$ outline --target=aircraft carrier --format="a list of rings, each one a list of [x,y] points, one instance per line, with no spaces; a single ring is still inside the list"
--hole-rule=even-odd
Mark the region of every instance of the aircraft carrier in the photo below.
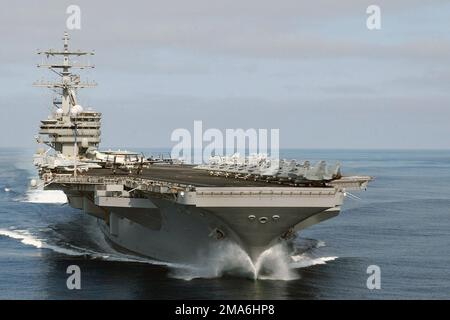
[[[342,176],[339,164],[328,166],[323,160],[313,165],[307,161],[303,162],[271,159],[262,155],[255,155],[245,158],[236,156],[212,157],[208,163],[197,165],[184,164],[176,159],[152,157],[147,158],[143,154],[117,150],[100,151],[101,113],[81,107],[77,100],[78,89],[94,87],[96,83],[83,81],[72,70],[94,68],[89,64],[76,63],[76,59],[86,58],[95,53],[69,49],[69,35],[65,33],[63,39],[63,48],[59,50],[50,49],[38,53],[46,60],[39,67],[48,69],[59,75],[55,82],[38,81],[35,86],[51,88],[56,94],[50,116],[41,122],[37,142],[48,147],[39,149],[34,156],[34,163],[38,170],[40,180],[31,180],[32,187],[64,191],[71,206],[97,218],[99,226],[109,242],[122,251],[169,262],[193,262],[220,249],[223,242],[235,243],[248,253],[254,263],[267,248],[279,243],[290,243],[298,231],[338,215],[346,194],[352,190],[365,189],[372,177],[364,176]]]

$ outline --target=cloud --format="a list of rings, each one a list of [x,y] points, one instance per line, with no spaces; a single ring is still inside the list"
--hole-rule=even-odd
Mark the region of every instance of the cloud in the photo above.
[[[73,45],[78,48],[95,49],[98,54],[92,59],[98,68],[89,74],[101,84],[96,90],[80,92],[81,101],[92,104],[105,114],[103,142],[112,145],[165,145],[172,127],[187,126],[194,120],[203,119],[216,127],[281,127],[285,133],[284,145],[291,146],[343,147],[347,146],[402,147],[406,138],[420,146],[450,147],[449,143],[431,138],[435,134],[448,135],[448,124],[441,120],[448,118],[450,105],[448,85],[450,54],[450,32],[447,13],[450,7],[447,1],[377,0],[382,9],[383,28],[378,32],[368,31],[365,26],[365,8],[374,1],[358,0],[337,1],[333,0],[302,1],[296,0],[250,0],[132,1],[120,2],[79,0],[77,4],[82,8],[82,31],[71,31]],[[22,3],[11,2],[6,9],[0,11],[0,36],[3,44],[0,48],[0,84],[1,138],[7,139],[20,122],[23,129],[15,135],[19,145],[32,140],[39,119],[46,117],[51,95],[31,88],[32,81],[46,75],[34,69],[37,59],[34,55],[35,48],[60,47],[66,18],[65,9],[72,1],[43,1]],[[9,140],[0,140],[0,145],[11,144]],[[23,109],[27,110],[27,120],[23,119]],[[316,134],[317,124],[321,131]]]
[[[421,58],[425,57],[441,59],[449,55],[450,37],[433,39],[428,36],[411,40],[401,38],[394,43],[379,41],[365,28],[366,10],[371,1],[350,0],[344,1],[321,0],[312,2],[293,0],[282,0],[275,4],[270,0],[224,1],[194,0],[192,1],[130,1],[114,4],[104,1],[80,1],[82,16],[82,29],[80,33],[84,43],[93,46],[113,50],[117,49],[142,50],[146,48],[176,48],[194,51],[244,55],[252,57],[286,58],[295,59],[363,56],[368,57]],[[35,40],[47,40],[55,37],[55,26],[60,25],[59,35],[65,26],[65,8],[72,2],[68,1],[41,1],[24,5],[12,5],[0,14],[0,34],[4,41],[13,43],[10,49],[20,48],[35,41],[35,45],[43,45]],[[385,25],[384,35],[388,37],[395,36],[399,37],[395,30],[389,30],[389,19],[394,20],[406,12],[416,12],[427,6],[421,1],[408,1],[404,0],[392,1],[381,1],[376,2],[381,6]],[[434,1],[427,7],[445,8],[445,1]],[[410,28],[414,28],[414,21],[403,21]]]

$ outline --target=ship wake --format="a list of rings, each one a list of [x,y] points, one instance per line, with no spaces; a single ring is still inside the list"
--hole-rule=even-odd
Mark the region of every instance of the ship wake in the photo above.
[[[7,229],[0,229],[0,236],[6,237],[20,241],[22,244],[43,250],[49,250],[59,254],[86,259],[96,259],[108,261],[132,263],[141,263],[160,266],[168,268],[170,277],[189,281],[198,278],[209,279],[230,276],[250,279],[287,281],[300,279],[298,269],[324,264],[337,258],[333,256],[327,257],[316,256],[314,250],[325,245],[322,241],[306,239],[301,245],[292,250],[281,244],[276,245],[263,252],[254,263],[245,250],[235,243],[229,242],[223,242],[219,244],[206,254],[199,254],[196,262],[187,264],[164,262],[125,254],[116,251],[109,246],[100,234],[96,234],[89,232],[99,246],[94,249],[86,245],[75,245],[69,240],[56,234],[50,229],[46,231],[36,232],[11,227]]]
[[[20,241],[22,244],[39,249],[49,250],[56,253],[64,255],[89,259],[95,259],[118,262],[141,263],[171,267],[176,267],[180,268],[186,266],[169,263],[123,254],[115,251],[111,248],[110,250],[95,250],[70,244],[65,242],[60,239],[54,243],[54,241],[38,236],[38,235],[27,230],[10,228],[8,229],[0,229],[0,236],[6,237]]]
[[[200,278],[219,278],[225,276],[234,276],[243,277],[256,280],[276,280],[287,281],[299,279],[300,275],[297,269],[323,264],[338,258],[334,256],[326,257],[317,256],[313,250],[326,245],[321,241],[312,240],[315,244],[313,246],[309,245],[307,250],[300,253],[298,253],[297,249],[291,250],[284,244],[279,244],[272,247],[263,252],[254,263],[250,257],[241,247],[234,243],[228,242],[222,243],[216,247],[212,254],[200,256],[197,262],[187,267],[173,268],[170,276],[180,279],[189,280]],[[309,238],[307,242],[312,242]]]
[[[20,201],[25,202],[33,203],[50,204],[63,204],[67,203],[67,198],[63,191],[57,190],[30,189],[28,190],[24,199],[20,199]]]

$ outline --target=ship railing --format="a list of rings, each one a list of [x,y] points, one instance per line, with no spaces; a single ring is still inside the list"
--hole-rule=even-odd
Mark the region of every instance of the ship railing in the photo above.
[[[85,184],[118,184],[123,183],[123,178],[98,177],[94,176],[79,176],[75,177],[71,175],[55,175],[52,180],[57,183],[62,183]]]
[[[177,193],[181,191],[187,191],[194,190],[194,187],[190,185],[181,184],[149,179],[133,177],[108,177],[86,176],[80,176],[76,177],[67,175],[55,175],[50,182],[55,183],[74,184],[105,185],[112,184],[116,185],[121,184],[130,189],[160,193]]]

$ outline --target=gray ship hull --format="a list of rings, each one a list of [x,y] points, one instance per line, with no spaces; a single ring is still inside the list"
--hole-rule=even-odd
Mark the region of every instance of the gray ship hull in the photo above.
[[[288,207],[284,206],[249,206],[238,207],[234,206],[219,206],[221,201],[214,201],[215,205],[202,207],[177,203],[172,200],[150,197],[145,204],[124,205],[120,203],[108,203],[95,200],[95,194],[67,192],[70,205],[99,218],[99,225],[107,240],[123,251],[163,261],[181,263],[193,263],[219,257],[224,244],[231,243],[236,244],[245,251],[254,263],[263,251],[280,242],[290,241],[297,231],[335,216],[339,213],[339,205],[329,208],[326,201],[320,200],[324,206],[317,205]],[[257,201],[250,201],[255,205],[264,199]]]

